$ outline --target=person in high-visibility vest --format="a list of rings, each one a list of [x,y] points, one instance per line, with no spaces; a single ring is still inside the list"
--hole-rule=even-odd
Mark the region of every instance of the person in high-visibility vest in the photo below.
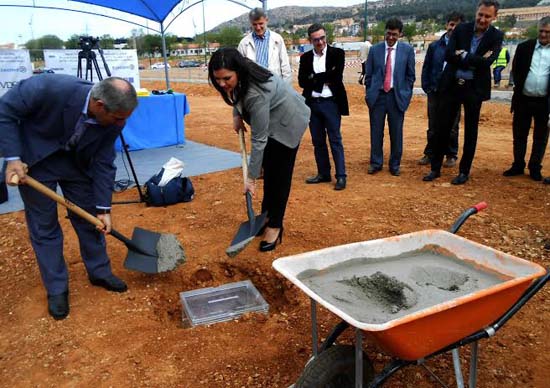
[[[496,60],[493,64],[493,70],[494,86],[500,86],[501,76],[502,72],[508,64],[510,60],[510,56],[509,52],[507,48],[503,47],[500,52]]]

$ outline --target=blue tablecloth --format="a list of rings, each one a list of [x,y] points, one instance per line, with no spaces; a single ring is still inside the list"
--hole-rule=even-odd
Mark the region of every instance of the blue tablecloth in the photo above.
[[[130,150],[148,149],[185,143],[185,133],[184,116],[190,112],[188,102],[185,94],[177,93],[172,94],[158,95],[152,95],[145,97],[138,97],[138,106],[127,121],[126,125],[122,133],[125,141],[129,146]],[[115,145],[117,151],[121,151],[121,142],[118,138]]]

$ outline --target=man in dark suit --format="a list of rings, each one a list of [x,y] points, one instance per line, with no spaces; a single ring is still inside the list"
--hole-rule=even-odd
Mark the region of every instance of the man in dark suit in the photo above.
[[[423,63],[421,79],[421,85],[423,90],[427,96],[427,113],[428,119],[427,142],[424,152],[424,156],[419,160],[418,164],[423,165],[430,164],[431,158],[433,154],[435,128],[437,123],[437,118],[438,106],[441,100],[438,95],[438,91],[440,79],[446,65],[445,57],[448,44],[454,30],[460,23],[464,22],[464,15],[457,12],[452,12],[447,17],[446,32],[439,40],[432,42],[429,46]],[[458,110],[452,129],[450,139],[446,153],[446,160],[443,167],[455,167],[458,151],[458,130],[460,118],[460,110]]]
[[[403,24],[399,19],[393,18],[387,21],[385,27],[385,42],[376,44],[370,49],[367,60],[365,77],[366,95],[365,99],[369,108],[371,145],[370,164],[368,170],[368,174],[374,174],[382,169],[383,161],[383,148],[384,124],[387,116],[388,122],[391,147],[389,166],[390,173],[394,176],[399,176],[403,144],[403,127],[404,115],[409,105],[412,96],[413,86],[415,79],[415,64],[414,51],[410,45],[398,41],[402,34]]]
[[[431,172],[422,179],[426,181],[432,181],[440,176],[440,171],[444,155],[448,145],[451,129],[455,118],[462,104],[464,110],[464,138],[463,153],[459,166],[459,175],[450,182],[456,185],[464,184],[468,181],[477,143],[479,118],[482,102],[490,99],[491,87],[491,64],[497,58],[502,45],[503,33],[491,25],[496,18],[499,6],[498,0],[481,0],[476,11],[475,22],[463,23],[456,27],[449,42],[446,55],[447,64],[440,83],[440,94],[442,102],[438,114],[434,152],[431,162]]]
[[[543,17],[538,24],[538,38],[528,40],[518,45],[516,51],[513,62],[513,68],[515,84],[511,107],[513,114],[513,147],[514,161],[510,169],[504,171],[503,176],[523,175],[525,167],[525,157],[527,145],[527,140],[532,120],[534,120],[533,140],[531,154],[528,166],[531,178],[536,181],[542,181],[541,168],[549,134],[548,121],[550,110],[550,17]]]
[[[112,77],[95,84],[71,76],[55,74],[46,74],[29,78],[20,82],[0,99],[0,151],[8,161],[5,173],[6,182],[10,182],[14,175],[18,176],[22,185],[18,187],[25,206],[25,215],[32,245],[36,255],[43,283],[47,291],[49,313],[56,319],[63,319],[69,314],[68,289],[68,274],[63,255],[63,237],[57,214],[57,203],[25,185],[27,167],[29,175],[53,190],[59,185],[67,199],[101,219],[105,226],[103,232],[70,212],[69,217],[79,239],[81,254],[91,283],[111,291],[124,292],[127,288],[126,284],[112,273],[110,262],[106,249],[104,234],[111,230],[111,198],[116,169],[114,165],[115,154],[114,143],[137,103],[136,93],[131,84],[120,78]]]
[[[331,169],[326,140],[327,134],[334,162],[336,183],[335,190],[343,190],[346,186],[346,174],[344,150],[340,128],[341,124],[341,116],[349,114],[347,95],[343,83],[343,74],[345,62],[345,52],[341,49],[327,46],[325,29],[322,25],[315,23],[308,28],[309,41],[313,44],[313,49],[302,55],[300,61],[298,80],[307,104],[311,110],[310,122],[309,124],[317,167],[317,175],[307,179],[305,183],[312,184],[331,181]]]

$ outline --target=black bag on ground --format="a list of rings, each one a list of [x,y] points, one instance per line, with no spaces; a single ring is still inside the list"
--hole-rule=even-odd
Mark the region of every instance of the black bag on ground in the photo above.
[[[145,191],[146,189],[145,199],[148,205],[155,206],[164,206],[182,202],[190,202],[194,197],[194,189],[190,179],[187,177],[176,177],[172,179],[163,187],[158,186],[164,172],[164,167],[159,173],[151,177],[145,184]]]

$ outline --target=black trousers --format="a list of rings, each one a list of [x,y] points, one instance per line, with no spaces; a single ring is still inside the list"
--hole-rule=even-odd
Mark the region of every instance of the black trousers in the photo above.
[[[459,172],[464,174],[469,175],[471,167],[475,154],[477,143],[480,112],[482,101],[476,94],[473,87],[473,81],[467,81],[464,85],[455,85],[448,90],[440,93],[441,103],[438,109],[434,151],[431,161],[431,167],[432,171],[440,171],[445,153],[447,149],[452,128],[462,104],[464,111],[464,137],[463,152],[459,166]]]
[[[525,168],[525,158],[527,146],[527,141],[532,121],[534,120],[534,124],[532,148],[528,165],[529,171],[540,171],[542,167],[542,162],[548,141],[549,131],[547,124],[548,120],[548,97],[530,97],[522,95],[518,101],[514,109],[513,122],[513,148],[514,158],[513,167],[522,170]]]
[[[283,221],[290,192],[292,179],[296,156],[299,147],[294,148],[290,148],[277,141],[272,138],[268,138],[263,157],[264,181],[264,197],[262,203],[262,212],[266,211],[269,219],[268,226],[272,228],[281,228],[283,225]]]
[[[441,101],[440,96],[435,92],[427,94],[427,112],[428,118],[427,143],[423,154],[431,158],[433,155],[433,147],[434,149],[436,127],[438,119],[437,115]],[[456,158],[458,154],[459,131],[460,113],[460,109],[458,109],[457,114],[451,129],[448,147],[445,153],[447,157],[452,157]]]

